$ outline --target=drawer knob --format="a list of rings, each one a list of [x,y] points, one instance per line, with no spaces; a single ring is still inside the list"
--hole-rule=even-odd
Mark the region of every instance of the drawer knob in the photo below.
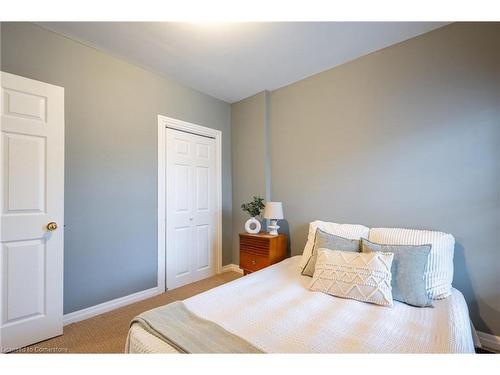
[[[253,266],[254,265],[256,264],[256,260],[253,259],[251,262]]]

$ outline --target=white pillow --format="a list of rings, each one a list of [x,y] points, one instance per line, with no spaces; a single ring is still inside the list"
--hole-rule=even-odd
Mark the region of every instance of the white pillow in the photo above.
[[[351,224],[339,224],[331,222],[326,222],[317,220],[310,223],[308,237],[302,256],[300,264],[300,268],[303,269],[307,263],[312,254],[312,250],[314,246],[316,230],[318,228],[327,233],[346,238],[358,240],[361,238],[368,238],[370,228],[361,225]]]
[[[425,276],[427,294],[433,299],[443,299],[451,295],[452,282],[453,278],[453,261],[455,238],[450,234],[436,231],[393,228],[371,228],[368,240],[379,244],[398,245],[421,245],[430,244],[432,245],[426,269]]]
[[[310,290],[323,292],[334,296],[372,303],[384,306],[393,306],[391,279],[391,267],[393,260],[394,254],[381,252],[361,253],[332,250],[322,248],[318,250],[318,256],[312,282],[311,281]]]

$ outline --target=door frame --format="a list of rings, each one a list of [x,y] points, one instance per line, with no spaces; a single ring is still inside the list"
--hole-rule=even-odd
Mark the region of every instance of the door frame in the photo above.
[[[158,115],[158,273],[158,292],[164,292],[168,287],[166,283],[166,202],[165,198],[166,192],[166,165],[165,161],[166,155],[166,129],[168,128],[183,131],[197,135],[210,137],[215,139],[215,153],[216,175],[215,179],[216,191],[216,233],[215,270],[216,274],[221,273],[222,267],[222,131],[176,119],[161,115]]]

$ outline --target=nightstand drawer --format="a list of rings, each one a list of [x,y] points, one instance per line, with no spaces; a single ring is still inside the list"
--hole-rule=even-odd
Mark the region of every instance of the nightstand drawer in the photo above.
[[[268,238],[250,237],[240,237],[240,251],[242,251],[257,255],[268,257],[269,253],[270,246]]]
[[[240,268],[246,271],[253,272],[259,270],[268,266],[272,264],[270,259],[268,257],[251,254],[242,251],[240,254]]]

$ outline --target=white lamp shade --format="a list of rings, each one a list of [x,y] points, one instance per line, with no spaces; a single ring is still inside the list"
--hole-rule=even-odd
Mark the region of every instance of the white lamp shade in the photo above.
[[[269,219],[279,220],[284,218],[282,204],[282,202],[267,202],[264,209],[264,218]]]

